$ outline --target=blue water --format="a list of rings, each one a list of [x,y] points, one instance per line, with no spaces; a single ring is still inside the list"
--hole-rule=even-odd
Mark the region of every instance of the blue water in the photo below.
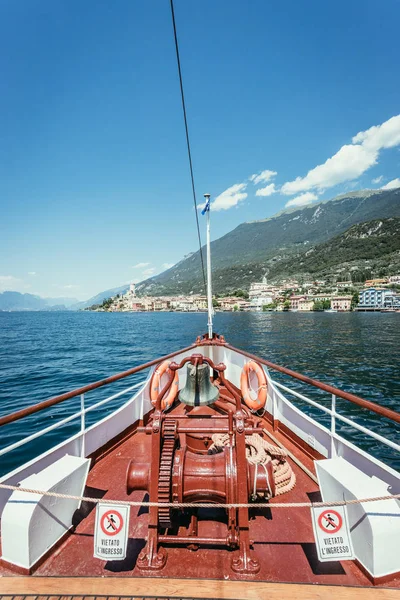
[[[206,331],[206,314],[156,313],[60,313],[28,312],[24,313],[0,313],[0,414],[5,414],[122,371],[191,344],[199,334]],[[332,313],[218,313],[215,318],[215,330],[224,334],[229,343],[272,361],[399,411],[400,407],[399,365],[400,361],[400,314]],[[79,407],[79,398],[75,398],[23,420],[1,428],[0,448],[4,447],[70,414]],[[69,436],[79,431],[79,419],[0,458],[0,474],[5,473]],[[400,426],[345,401],[338,401],[337,407],[342,413],[399,443]],[[397,453],[360,433],[354,434],[348,426],[337,426],[342,434],[395,468],[400,469],[400,458]],[[142,373],[86,394],[86,403],[90,405],[144,378],[146,374]],[[276,379],[330,405],[329,395],[299,384],[288,377],[276,374]],[[87,415],[87,423],[92,424],[125,401],[123,397]],[[300,407],[323,423],[328,425],[326,418],[321,412],[298,401]]]

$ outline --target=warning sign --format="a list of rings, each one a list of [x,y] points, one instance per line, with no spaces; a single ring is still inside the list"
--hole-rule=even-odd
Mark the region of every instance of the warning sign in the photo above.
[[[103,533],[109,536],[113,536],[118,534],[121,530],[124,523],[122,515],[117,511],[110,510],[105,513],[101,516],[100,523],[101,529]]]
[[[318,525],[323,532],[330,533],[338,533],[341,529],[343,524],[343,520],[341,515],[337,511],[333,510],[325,510],[319,515],[318,520]]]
[[[344,506],[339,506],[334,509],[328,509],[324,507],[315,507],[311,508],[312,519],[314,534],[318,555],[319,561],[333,561],[354,559],[354,554],[348,525],[346,507]]]
[[[95,531],[94,540],[94,557],[104,560],[123,560],[126,556],[126,552],[128,533],[130,506],[106,504],[98,504],[96,511]]]

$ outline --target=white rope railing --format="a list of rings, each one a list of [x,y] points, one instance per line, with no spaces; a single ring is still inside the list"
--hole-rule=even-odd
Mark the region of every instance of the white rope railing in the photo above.
[[[96,498],[58,493],[21,487],[17,485],[6,484],[0,483],[0,489],[3,489],[62,499],[78,500],[95,504],[107,504],[126,505],[138,507],[144,506],[149,507],[190,508],[214,508],[217,506],[223,508],[303,508],[330,507],[350,505],[388,500],[400,500],[400,494],[389,495],[370,498],[357,499],[327,502],[322,502],[268,503],[264,502],[240,503],[211,503],[203,502],[197,503],[191,502],[187,503],[167,502],[166,503],[143,501],[135,501],[112,499]]]

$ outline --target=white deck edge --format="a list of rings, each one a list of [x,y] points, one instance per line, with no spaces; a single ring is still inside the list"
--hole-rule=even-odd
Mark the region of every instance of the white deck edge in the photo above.
[[[338,435],[332,436],[330,430],[323,426],[296,407],[291,401],[286,398],[274,384],[269,372],[265,367],[269,385],[268,390],[267,411],[313,448],[327,458],[331,458],[333,450],[337,456],[341,456],[369,475],[378,477],[389,484],[391,493],[400,493],[400,473]],[[154,370],[154,366],[149,372],[147,378],[140,389],[120,407],[85,430],[84,440],[81,432],[78,433],[0,478],[1,483],[15,484],[32,474],[39,471],[66,454],[81,456],[83,446],[86,457],[94,453],[140,419],[152,409],[148,391],[151,376]],[[240,373],[248,358],[243,355],[224,346],[199,346],[177,355],[173,358],[177,363],[194,352],[201,352],[216,362],[223,362],[228,366],[224,375],[240,388]],[[11,492],[0,489],[0,515]],[[179,375],[179,388],[184,387],[187,372],[183,368]]]

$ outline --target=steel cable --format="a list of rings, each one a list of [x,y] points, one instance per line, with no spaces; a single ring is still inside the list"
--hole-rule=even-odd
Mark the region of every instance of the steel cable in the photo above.
[[[173,0],[170,0],[171,13],[173,26],[175,46],[179,79],[183,113],[186,137],[188,155],[192,188],[193,197],[196,221],[198,237],[199,247],[204,286],[205,292],[207,288],[205,273],[201,239],[196,196],[194,177],[190,142],[185,101],[181,68],[178,42],[174,9]]]

